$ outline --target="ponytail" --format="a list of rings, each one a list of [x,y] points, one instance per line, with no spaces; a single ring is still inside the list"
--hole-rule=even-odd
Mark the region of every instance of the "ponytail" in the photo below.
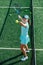
[[[28,24],[32,25],[31,24],[30,19],[28,19]]]

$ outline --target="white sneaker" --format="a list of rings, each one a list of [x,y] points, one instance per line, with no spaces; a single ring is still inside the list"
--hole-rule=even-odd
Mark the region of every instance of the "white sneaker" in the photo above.
[[[28,58],[28,56],[21,58],[21,61],[26,61]]]
[[[28,50],[26,50],[26,52],[31,52]]]

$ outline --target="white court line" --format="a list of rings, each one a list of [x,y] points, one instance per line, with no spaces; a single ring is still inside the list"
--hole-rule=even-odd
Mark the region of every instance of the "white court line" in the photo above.
[[[29,7],[9,7],[12,8],[31,8]],[[0,6],[0,8],[8,8],[10,8],[6,6],[6,7],[3,6],[3,7]]]
[[[36,58],[36,49],[35,52],[35,65],[37,65]]]
[[[20,48],[8,48],[0,47],[0,50],[20,50]]]
[[[43,49],[35,49],[35,51],[43,51]]]
[[[43,9],[43,7],[32,7],[38,9]]]
[[[20,50],[20,48],[10,48],[0,47],[0,50]],[[43,49],[33,49],[36,51],[43,51]],[[28,50],[33,50],[31,49],[30,49]]]
[[[29,7],[10,7],[11,9],[16,8],[31,8]],[[34,7],[33,5],[33,8],[39,9],[43,9],[43,7]],[[0,7],[0,8],[5,9],[10,8],[6,6],[7,7]]]
[[[20,50],[20,48],[6,48],[0,47],[0,50]],[[31,50],[33,49],[28,49]]]

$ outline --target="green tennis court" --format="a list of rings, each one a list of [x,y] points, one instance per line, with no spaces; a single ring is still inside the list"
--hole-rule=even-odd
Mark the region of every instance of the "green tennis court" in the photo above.
[[[12,65],[10,64],[15,65],[21,65],[19,64],[24,65],[29,64],[30,65],[30,63],[31,57],[30,59],[31,55],[31,51],[28,55],[29,55],[29,59],[27,61],[23,62],[20,61],[21,57],[22,57],[21,52],[20,50],[0,50],[1,54],[0,61],[1,59],[1,64],[4,65],[9,65],[7,64]]]
[[[35,0],[37,1],[33,0],[34,13],[34,31],[35,35],[34,33],[35,37],[35,47],[37,50],[35,55],[36,57],[35,61],[36,59],[36,65],[43,65],[43,0]]]
[[[3,22],[6,16],[8,9],[6,9],[0,8],[0,32],[2,27],[2,26],[4,22]]]
[[[15,65],[21,65],[19,64],[24,65],[28,64],[27,65],[29,64],[30,65],[31,61],[32,54],[31,50],[29,54],[28,52],[29,59],[25,62],[21,62],[20,60],[22,56],[21,51],[17,49],[20,49],[20,39],[19,41],[20,35],[20,25],[15,23],[15,20],[19,18],[18,17],[14,9],[13,8],[15,3],[18,4],[19,4],[19,8],[18,8],[19,10],[21,8],[21,11],[20,15],[22,16],[26,14],[30,14],[29,15],[31,18],[30,8],[29,10],[30,4],[30,0],[28,1],[29,0],[25,1],[25,2],[24,4],[24,0],[19,0],[15,1],[17,0],[12,0],[11,7],[8,15],[3,29],[0,39],[0,54],[1,52],[0,57],[0,64],[5,65],[9,65],[7,64],[12,65],[10,64]],[[0,0],[0,4],[1,2],[0,6],[0,10],[1,14],[0,15],[1,16],[0,20],[1,18],[0,23],[0,32],[1,30],[6,17],[6,13],[7,14],[10,1],[11,0],[4,0],[4,2],[3,4],[3,0]],[[29,48],[31,48],[31,43],[28,44]],[[11,49],[14,48],[13,50]],[[23,7],[22,9],[21,7],[22,7]],[[10,47],[10,51],[9,49]],[[22,1],[22,2],[21,3],[21,1]],[[27,3],[28,3],[28,4],[27,5]],[[1,9],[1,7],[2,7],[2,8]],[[28,7],[28,8],[27,9],[27,7]],[[30,32],[29,33],[30,35]],[[5,49],[4,50],[4,48],[5,48]]]
[[[19,64],[23,65],[27,65],[25,64],[30,65],[32,55],[32,51],[31,50],[29,54],[28,52],[29,59],[25,62],[21,62],[20,60],[22,56],[21,51],[17,49],[21,48],[20,47],[20,39],[19,41],[20,33],[20,26],[14,22],[16,21],[14,20],[18,19],[17,15],[14,10],[13,8],[15,3],[18,4],[19,4],[19,8],[17,9],[21,9],[21,14],[20,15],[22,16],[26,14],[30,14],[29,15],[31,19],[31,14],[30,10],[29,6],[30,8],[30,0],[25,0],[27,1],[23,0],[19,0],[15,1],[17,0],[12,0],[11,7],[7,18],[6,21],[2,34],[0,38],[0,63],[2,63],[2,65],[9,65],[7,64],[12,65],[10,64],[15,65],[21,65]],[[35,53],[36,59],[35,57],[36,63],[36,65],[43,65],[43,1],[41,0],[33,0],[34,15],[34,32],[35,38],[34,36],[35,40],[34,38],[35,44],[35,49],[37,49],[37,51],[35,51],[36,55]],[[5,18],[7,13],[10,2],[10,0],[0,0],[0,31],[1,31]],[[31,48],[31,43],[28,44],[29,48]],[[14,49],[12,51],[12,48],[16,48]],[[8,49],[11,48],[10,50]],[[22,7],[24,8],[21,8]],[[29,33],[30,35],[30,32]],[[7,49],[4,49],[5,48]]]
[[[6,7],[7,6],[8,8],[10,1],[11,0],[0,0],[0,7]]]

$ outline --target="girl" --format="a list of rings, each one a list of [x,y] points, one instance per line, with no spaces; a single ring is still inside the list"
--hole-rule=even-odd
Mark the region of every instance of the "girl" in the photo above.
[[[26,15],[22,17],[19,14],[18,17],[21,20],[21,22],[19,22],[21,26],[21,36],[20,35],[21,45],[20,47],[22,52],[22,51],[24,56],[23,58],[21,58],[22,61],[24,61],[28,59],[27,53],[26,52],[29,52],[29,50],[28,50],[28,45],[27,46],[28,42],[30,42],[30,39],[28,34],[28,30],[29,30],[29,24],[31,24],[29,20],[29,16],[28,15]],[[29,23],[29,24],[28,24]]]

